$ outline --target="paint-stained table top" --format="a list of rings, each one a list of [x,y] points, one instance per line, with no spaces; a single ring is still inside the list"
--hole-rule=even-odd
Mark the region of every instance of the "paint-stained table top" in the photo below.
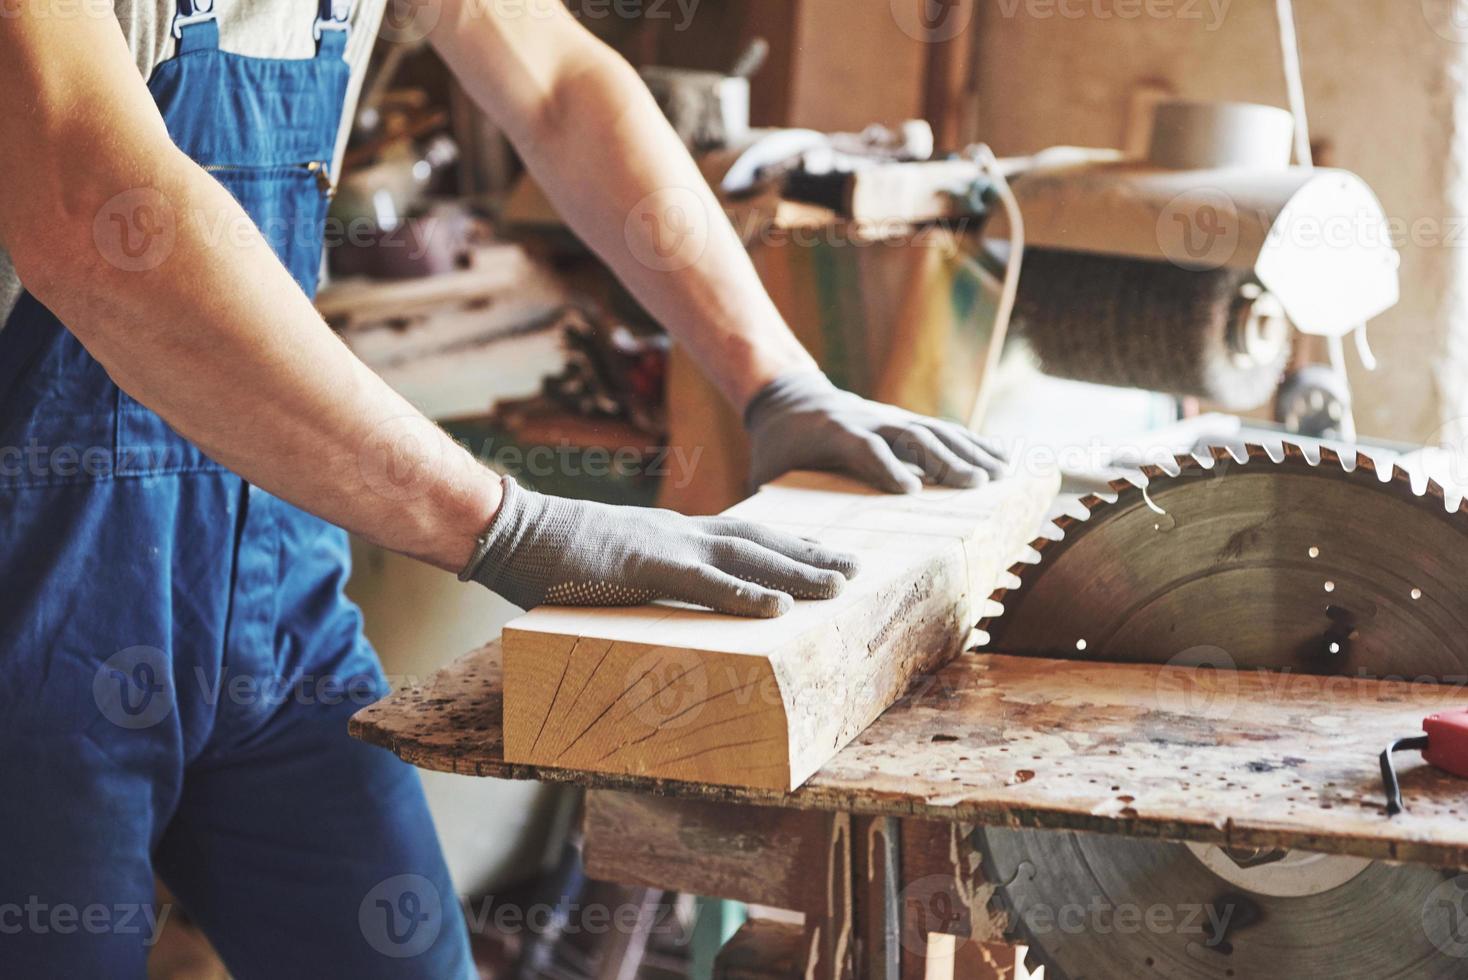
[[[479,776],[571,782],[587,786],[764,805],[927,817],[972,823],[1069,829],[1242,846],[1281,846],[1468,868],[1468,782],[1433,770],[1411,752],[1397,756],[1407,813],[1387,819],[1376,757],[1391,739],[1417,733],[1426,714],[1468,705],[1468,693],[1457,686],[966,654],[917,686],[793,795],[512,764],[504,760],[499,644],[493,643],[448,665],[428,680],[360,711],[351,721],[351,733],[425,769]]]

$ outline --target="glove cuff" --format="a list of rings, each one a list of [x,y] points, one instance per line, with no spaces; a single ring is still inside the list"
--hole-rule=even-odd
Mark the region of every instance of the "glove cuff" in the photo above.
[[[486,531],[479,539],[469,561],[458,575],[460,581],[475,581],[497,592],[501,590],[502,576],[510,557],[521,545],[534,526],[537,514],[542,510],[541,495],[523,488],[511,477],[507,475],[502,478],[502,500],[499,508]]]
[[[824,373],[818,370],[800,369],[777,377],[762,388],[750,399],[743,412],[743,422],[746,429],[751,431],[768,415],[781,413],[810,397],[838,390]]]

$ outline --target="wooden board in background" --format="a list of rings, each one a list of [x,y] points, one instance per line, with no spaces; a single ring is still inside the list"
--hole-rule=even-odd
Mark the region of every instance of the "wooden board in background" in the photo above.
[[[964,655],[926,679],[794,794],[507,763],[503,749],[499,644],[491,644],[443,669],[427,685],[401,692],[356,714],[351,732],[423,768],[481,776],[536,779],[738,803],[921,817],[979,824],[1090,831],[1242,847],[1279,847],[1468,868],[1468,781],[1447,775],[1404,753],[1397,759],[1408,811],[1386,819],[1376,756],[1389,740],[1418,731],[1425,715],[1462,705],[1465,692],[1456,686],[1073,661],[991,655]]]
[[[883,494],[837,474],[792,473],[726,513],[858,554],[863,569],[835,600],[797,602],[793,611],[774,619],[749,619],[667,604],[619,609],[540,607],[504,629],[507,757],[513,762],[786,790],[796,788],[907,690],[913,677],[933,671],[961,651],[986,599],[1037,529],[1057,491],[1057,476],[1020,475],[972,489],[927,488],[913,495]]]

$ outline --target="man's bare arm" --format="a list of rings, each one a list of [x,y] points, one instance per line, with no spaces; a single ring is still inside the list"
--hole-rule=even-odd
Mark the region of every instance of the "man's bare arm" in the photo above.
[[[0,90],[7,94],[0,127],[0,234],[24,286],[59,317],[126,392],[154,410],[216,460],[273,493],[382,545],[454,571],[462,567],[500,501],[499,480],[372,374],[330,331],[231,195],[173,145],[113,16],[39,17],[22,4],[0,22]],[[148,268],[131,272],[107,253],[108,208],[118,209],[122,222],[139,202],[149,203],[173,229],[173,242]]]
[[[632,67],[578,24],[559,0],[437,0],[416,7],[419,24],[473,98],[506,131],[565,219],[663,325],[683,343],[735,407],[742,409],[754,394],[779,375],[816,368],[771,301],[743,247],[699,171]]]

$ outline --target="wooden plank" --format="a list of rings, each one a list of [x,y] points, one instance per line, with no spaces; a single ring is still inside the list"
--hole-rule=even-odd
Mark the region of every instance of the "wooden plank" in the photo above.
[[[787,909],[804,915],[796,975],[837,980],[852,973],[855,949],[852,913],[851,818],[848,814],[771,808],[732,808],[701,802],[604,792],[589,793],[584,823],[586,870],[592,878]]]
[[[824,866],[834,830],[831,813],[774,807],[729,807],[707,802],[599,790],[588,793],[583,820],[586,872],[593,879],[645,886],[804,912],[824,904],[824,891],[818,891],[810,868]]]
[[[1464,693],[1456,686],[1251,672],[1237,674],[1166,666],[1091,663],[996,655],[963,656],[926,679],[794,794],[507,763],[501,742],[502,696],[495,644],[455,661],[424,686],[401,692],[356,714],[351,732],[425,768],[484,776],[540,779],[746,804],[927,817],[958,822],[1090,831],[1231,846],[1278,847],[1468,868],[1468,784],[1404,754],[1398,759],[1408,810],[1391,820],[1385,817],[1376,756],[1389,740],[1419,731],[1423,716],[1463,704]]]
[[[901,977],[905,980],[924,980],[935,968],[941,973],[945,965],[932,963],[933,953],[941,951],[949,957],[948,968],[968,980],[1005,980],[1013,975],[1017,950],[1001,940],[1006,923],[992,913],[989,902],[995,890],[984,876],[980,857],[969,842],[971,825],[919,819],[907,819],[901,825]],[[934,937],[954,937],[936,941]]]
[[[857,962],[859,975],[867,980],[899,980],[902,958],[900,939],[901,874],[900,823],[896,817],[860,817],[853,820],[854,913],[857,925]]]
[[[984,601],[1037,528],[1057,488],[1055,476],[1018,476],[969,490],[928,488],[914,495],[883,494],[835,474],[790,474],[725,513],[805,536],[859,555],[863,569],[836,600],[797,602],[792,611],[776,619],[745,619],[672,604],[616,609],[543,607],[505,626],[505,752],[512,762],[785,790],[796,788],[905,692],[913,678],[934,670],[959,652]]]

